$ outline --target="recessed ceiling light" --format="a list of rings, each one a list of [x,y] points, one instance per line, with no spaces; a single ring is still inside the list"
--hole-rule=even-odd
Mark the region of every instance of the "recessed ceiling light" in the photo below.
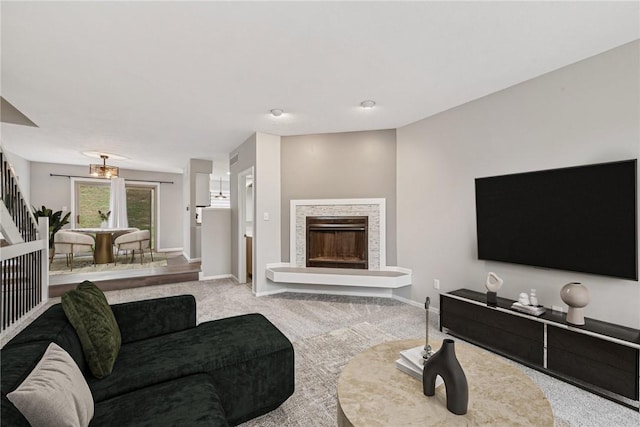
[[[361,104],[360,104],[363,109],[371,109],[376,105],[375,101],[371,100],[364,100],[366,101],[362,101]]]
[[[278,117],[282,115],[283,114],[283,110],[281,109],[273,109],[269,111],[271,112],[271,113],[274,117]]]

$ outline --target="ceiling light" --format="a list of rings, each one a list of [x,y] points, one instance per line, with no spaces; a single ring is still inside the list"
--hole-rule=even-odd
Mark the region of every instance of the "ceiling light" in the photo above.
[[[90,164],[90,175],[101,178],[106,178],[110,179],[113,178],[118,177],[119,173],[119,167],[110,166],[106,165],[106,160],[110,157],[104,154],[99,156],[103,159],[103,165],[97,164]]]
[[[271,113],[274,117],[278,117],[282,115],[283,114],[283,110],[281,109],[273,109],[269,111],[271,112]]]
[[[371,109],[376,105],[375,101],[371,100],[364,100],[366,101],[362,101],[361,104],[360,104],[363,109]]]
[[[222,187],[221,182],[221,176],[220,179],[220,190],[218,195],[214,196],[215,199],[225,199],[228,198],[224,195],[223,194],[221,190]]]

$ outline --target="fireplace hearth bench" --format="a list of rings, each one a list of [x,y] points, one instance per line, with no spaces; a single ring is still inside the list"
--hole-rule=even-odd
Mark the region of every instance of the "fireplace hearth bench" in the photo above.
[[[83,374],[93,397],[95,412],[89,426],[133,425],[166,426],[170,425],[207,426],[235,425],[266,413],[280,406],[294,392],[294,351],[290,341],[270,322],[260,314],[250,314],[196,324],[196,304],[193,295],[178,296],[111,305],[122,337],[122,344],[111,374],[103,379],[96,379],[88,368],[78,336],[66,317],[61,304],[53,305],[0,350],[1,368],[1,426],[29,426],[28,422],[6,396],[21,384],[40,360],[51,341],[60,346],[71,356]]]

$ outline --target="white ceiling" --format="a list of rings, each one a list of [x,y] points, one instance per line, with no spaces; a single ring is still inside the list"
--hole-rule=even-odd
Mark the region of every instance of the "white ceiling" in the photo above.
[[[105,151],[128,157],[108,162],[129,169],[181,172],[189,158],[213,159],[216,175],[226,173],[229,152],[256,131],[286,135],[396,128],[640,38],[639,2],[177,2],[1,2],[2,68],[0,94],[37,124],[37,128],[2,123],[1,141],[7,149],[29,160],[84,165],[95,160],[85,157],[81,151]],[[378,104],[372,111],[359,108],[360,101],[373,98]],[[277,119],[268,115],[271,108],[282,108],[286,114]]]

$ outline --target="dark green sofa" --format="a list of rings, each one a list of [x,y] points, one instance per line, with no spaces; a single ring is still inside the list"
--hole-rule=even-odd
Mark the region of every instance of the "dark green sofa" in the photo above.
[[[250,314],[207,322],[196,326],[196,307],[193,295],[179,296],[111,305],[121,333],[122,345],[111,375],[102,379],[94,378],[86,365],[78,336],[66,316],[60,304],[52,306],[0,350],[1,376],[1,426],[29,426],[28,422],[6,396],[21,384],[41,358],[50,342],[54,342],[69,353],[85,376],[95,402],[95,414],[89,426],[218,426],[235,425],[273,410],[283,403],[294,392],[294,353],[291,342],[261,314]]]

